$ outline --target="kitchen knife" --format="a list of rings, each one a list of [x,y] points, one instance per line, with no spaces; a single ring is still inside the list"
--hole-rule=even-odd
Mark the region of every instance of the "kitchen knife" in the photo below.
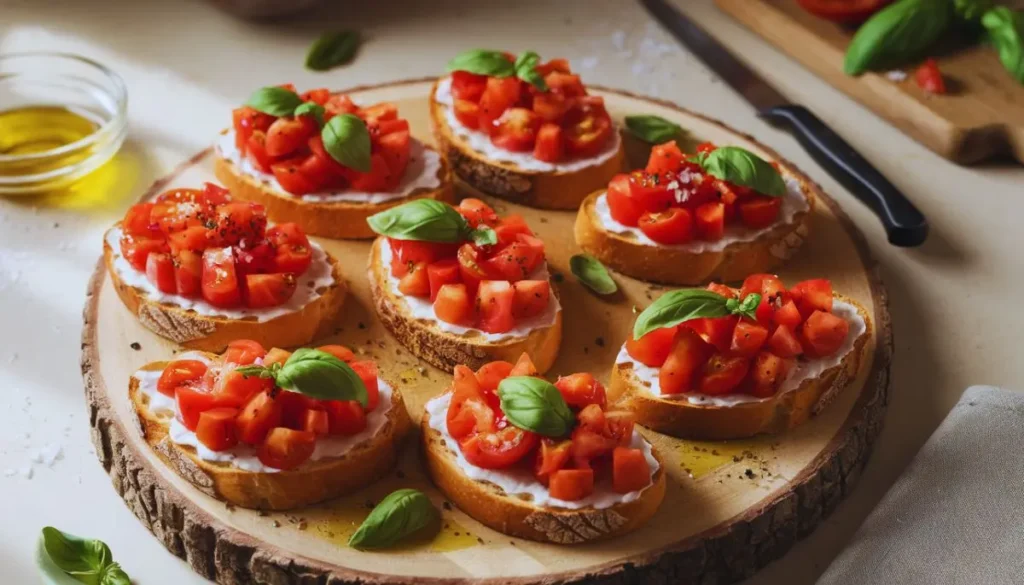
[[[649,12],[676,38],[757,109],[759,116],[774,125],[784,127],[794,134],[807,152],[834,178],[842,184],[877,215],[885,227],[889,242],[897,246],[917,246],[924,242],[928,233],[928,223],[922,213],[893,185],[852,147],[807,108],[791,102],[704,31],[665,0],[640,0]]]

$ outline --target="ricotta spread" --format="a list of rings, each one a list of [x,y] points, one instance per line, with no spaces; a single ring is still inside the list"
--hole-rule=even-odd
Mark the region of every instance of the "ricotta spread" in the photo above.
[[[674,395],[662,395],[660,387],[659,368],[648,366],[632,358],[623,345],[616,359],[616,364],[630,364],[635,377],[642,382],[641,386],[653,395],[666,400],[685,400],[692,404],[697,405],[726,407],[744,403],[763,402],[797,389],[804,380],[818,377],[825,371],[840,364],[843,359],[854,347],[856,341],[866,330],[866,324],[854,305],[834,299],[832,312],[850,323],[849,331],[846,339],[838,351],[831,356],[812,360],[799,359],[779,388],[774,397],[760,398],[746,394],[733,394],[721,396],[713,396],[697,393],[685,393]]]
[[[445,393],[430,400],[425,406],[429,416],[429,426],[440,433],[448,447],[455,455],[457,464],[464,474],[474,480],[488,482],[500,488],[510,496],[527,498],[536,506],[575,509],[590,507],[598,509],[608,508],[617,504],[631,502],[637,500],[645,489],[653,484],[653,476],[659,468],[659,463],[653,455],[652,447],[638,431],[634,430],[630,447],[642,450],[649,465],[650,477],[647,485],[643,489],[622,494],[613,491],[608,481],[597,482],[593,493],[584,499],[573,501],[566,501],[551,497],[547,487],[537,480],[530,469],[518,468],[496,470],[480,468],[468,462],[462,454],[457,442],[447,431],[447,413],[451,398],[451,393]]]

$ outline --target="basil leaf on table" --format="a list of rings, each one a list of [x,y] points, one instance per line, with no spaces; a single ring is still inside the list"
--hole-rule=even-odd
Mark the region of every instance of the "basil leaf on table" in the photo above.
[[[349,540],[349,546],[359,549],[383,548],[393,545],[403,538],[413,534],[429,525],[439,517],[439,513],[426,495],[416,489],[400,489],[388,495],[377,505]]]
[[[786,191],[786,184],[778,170],[769,163],[751,152],[737,146],[724,146],[707,153],[701,153],[696,160],[708,174],[730,183],[750,188],[762,194],[777,197],[783,196]]]
[[[601,295],[607,295],[615,293],[618,289],[617,285],[603,264],[592,256],[585,254],[575,254],[570,259],[570,270],[577,279],[588,288]]]
[[[365,173],[371,171],[371,139],[365,123],[362,119],[353,114],[344,114],[333,117],[321,130],[321,136],[325,149],[331,157],[339,163],[354,170]]]
[[[1001,62],[1004,67],[1017,82],[1024,84],[1024,12],[1016,12],[1005,6],[998,6],[986,12],[982,17],[981,22],[986,31],[987,38],[997,51]]]
[[[625,123],[628,130],[635,136],[648,143],[657,144],[669,141],[682,136],[684,132],[681,126],[655,115],[633,115],[625,117]]]
[[[541,91],[545,92],[549,89],[542,75],[538,72],[536,68],[540,61],[540,56],[535,52],[531,51],[527,51],[519,55],[513,66],[515,71],[515,75],[520,79],[532,85]]]
[[[246,105],[266,114],[278,117],[292,116],[296,110],[303,102],[297,93],[285,88],[274,86],[268,86],[256,90],[247,100]]]
[[[391,208],[367,218],[367,222],[373,231],[381,235],[401,240],[414,240],[447,243],[457,243],[467,239],[472,231],[466,219],[450,205],[431,199],[418,199],[408,203]]]
[[[275,386],[320,400],[355,400],[365,407],[368,402],[367,390],[361,378],[347,363],[331,354],[320,350],[308,348],[301,348],[292,353],[283,365],[275,364],[269,366],[250,365],[237,368],[236,371],[246,377],[268,378],[274,380]]]
[[[86,585],[130,585],[130,579],[117,563],[113,561],[111,551],[105,543],[99,540],[78,537],[48,526],[42,529],[43,544],[47,555],[56,567],[69,576]]]
[[[516,74],[516,66],[506,58],[505,54],[499,51],[480,49],[475,49],[459,54],[446,65],[449,72],[458,71],[463,71],[480,75],[499,77],[508,77]]]
[[[316,71],[324,71],[348,63],[356,54],[360,41],[359,34],[354,31],[327,32],[315,41],[308,50],[305,62],[306,68]]]
[[[843,70],[849,75],[859,75],[868,70],[907,61],[918,56],[944,34],[953,23],[954,9],[951,0],[900,0],[877,12],[859,28],[847,49]]]
[[[501,381],[497,387],[502,410],[509,421],[518,428],[534,432],[543,436],[556,438],[565,436],[571,431],[575,418],[558,389],[551,383],[543,379],[530,376],[512,376]]]
[[[296,117],[305,115],[312,116],[316,121],[319,126],[323,126],[326,111],[324,107],[314,102],[304,102],[295,109],[294,114]]]

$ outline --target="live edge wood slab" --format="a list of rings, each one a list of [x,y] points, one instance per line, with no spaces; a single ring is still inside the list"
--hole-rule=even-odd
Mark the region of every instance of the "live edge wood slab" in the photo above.
[[[428,483],[415,445],[409,444],[394,474],[356,496],[291,513],[269,513],[231,508],[176,476],[144,442],[128,407],[127,384],[130,374],[146,362],[169,359],[178,348],[142,327],[121,304],[100,262],[90,282],[83,316],[82,369],[95,449],[116,490],[139,519],[172,553],[185,560],[198,574],[222,584],[322,585],[463,584],[513,585],[730,583],[751,575],[813,531],[855,485],[880,430],[888,398],[892,337],[885,290],[862,236],[830,197],[775,152],[718,122],[668,103],[599,88],[615,118],[632,113],[657,114],[683,125],[694,139],[742,145],[784,165],[806,182],[818,200],[807,243],[780,271],[787,284],[814,276],[829,276],[838,289],[868,307],[875,324],[875,336],[869,341],[861,370],[844,392],[819,405],[821,411],[805,425],[783,436],[768,436],[740,442],[696,443],[645,432],[663,456],[669,484],[664,504],[654,519],[635,533],[603,543],[568,548],[513,539],[487,529],[448,504]],[[502,213],[521,213],[545,241],[564,311],[565,336],[551,376],[588,369],[606,381],[615,357],[633,322],[633,305],[642,308],[665,289],[615,275],[622,291],[608,300],[587,293],[568,272],[568,258],[577,251],[571,235],[575,212],[538,211],[495,200]],[[378,360],[385,375],[399,382],[414,420],[419,420],[426,400],[445,389],[450,375],[420,363],[395,341],[374,317],[365,270],[369,242],[319,241],[342,262],[351,288],[343,316],[329,341],[344,343]],[[373,503],[399,486],[424,489],[443,512],[439,531],[392,552],[365,553],[343,545]],[[431,80],[414,80],[352,90],[358,102],[395,101],[418,137],[429,141],[426,97]],[[151,196],[170,186],[193,185],[211,178],[211,155],[206,150],[182,165],[145,194]],[[642,158],[643,148],[633,143],[630,150]]]

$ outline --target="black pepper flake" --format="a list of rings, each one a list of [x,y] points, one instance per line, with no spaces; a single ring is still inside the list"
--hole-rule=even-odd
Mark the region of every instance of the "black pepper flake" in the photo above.
[[[552,278],[556,283],[560,283],[564,281],[564,277],[561,273],[557,272],[553,272],[551,276],[552,276]]]
[[[595,340],[595,344],[599,347],[604,347],[605,343],[603,337],[597,337]]]
[[[744,473],[747,477],[751,479],[755,478],[755,475],[752,470],[748,468],[749,469],[746,469]]]
[[[482,545],[483,544],[485,543],[483,539],[479,537],[477,537],[477,542]]]
[[[361,329],[366,329],[366,325],[362,322],[359,322],[358,324],[358,328]]]
[[[141,350],[141,344],[137,342],[132,342],[130,345],[131,349],[136,350],[136,351]]]
[[[444,501],[442,504],[443,509],[447,511],[451,511],[452,509],[452,504],[448,501]]]

